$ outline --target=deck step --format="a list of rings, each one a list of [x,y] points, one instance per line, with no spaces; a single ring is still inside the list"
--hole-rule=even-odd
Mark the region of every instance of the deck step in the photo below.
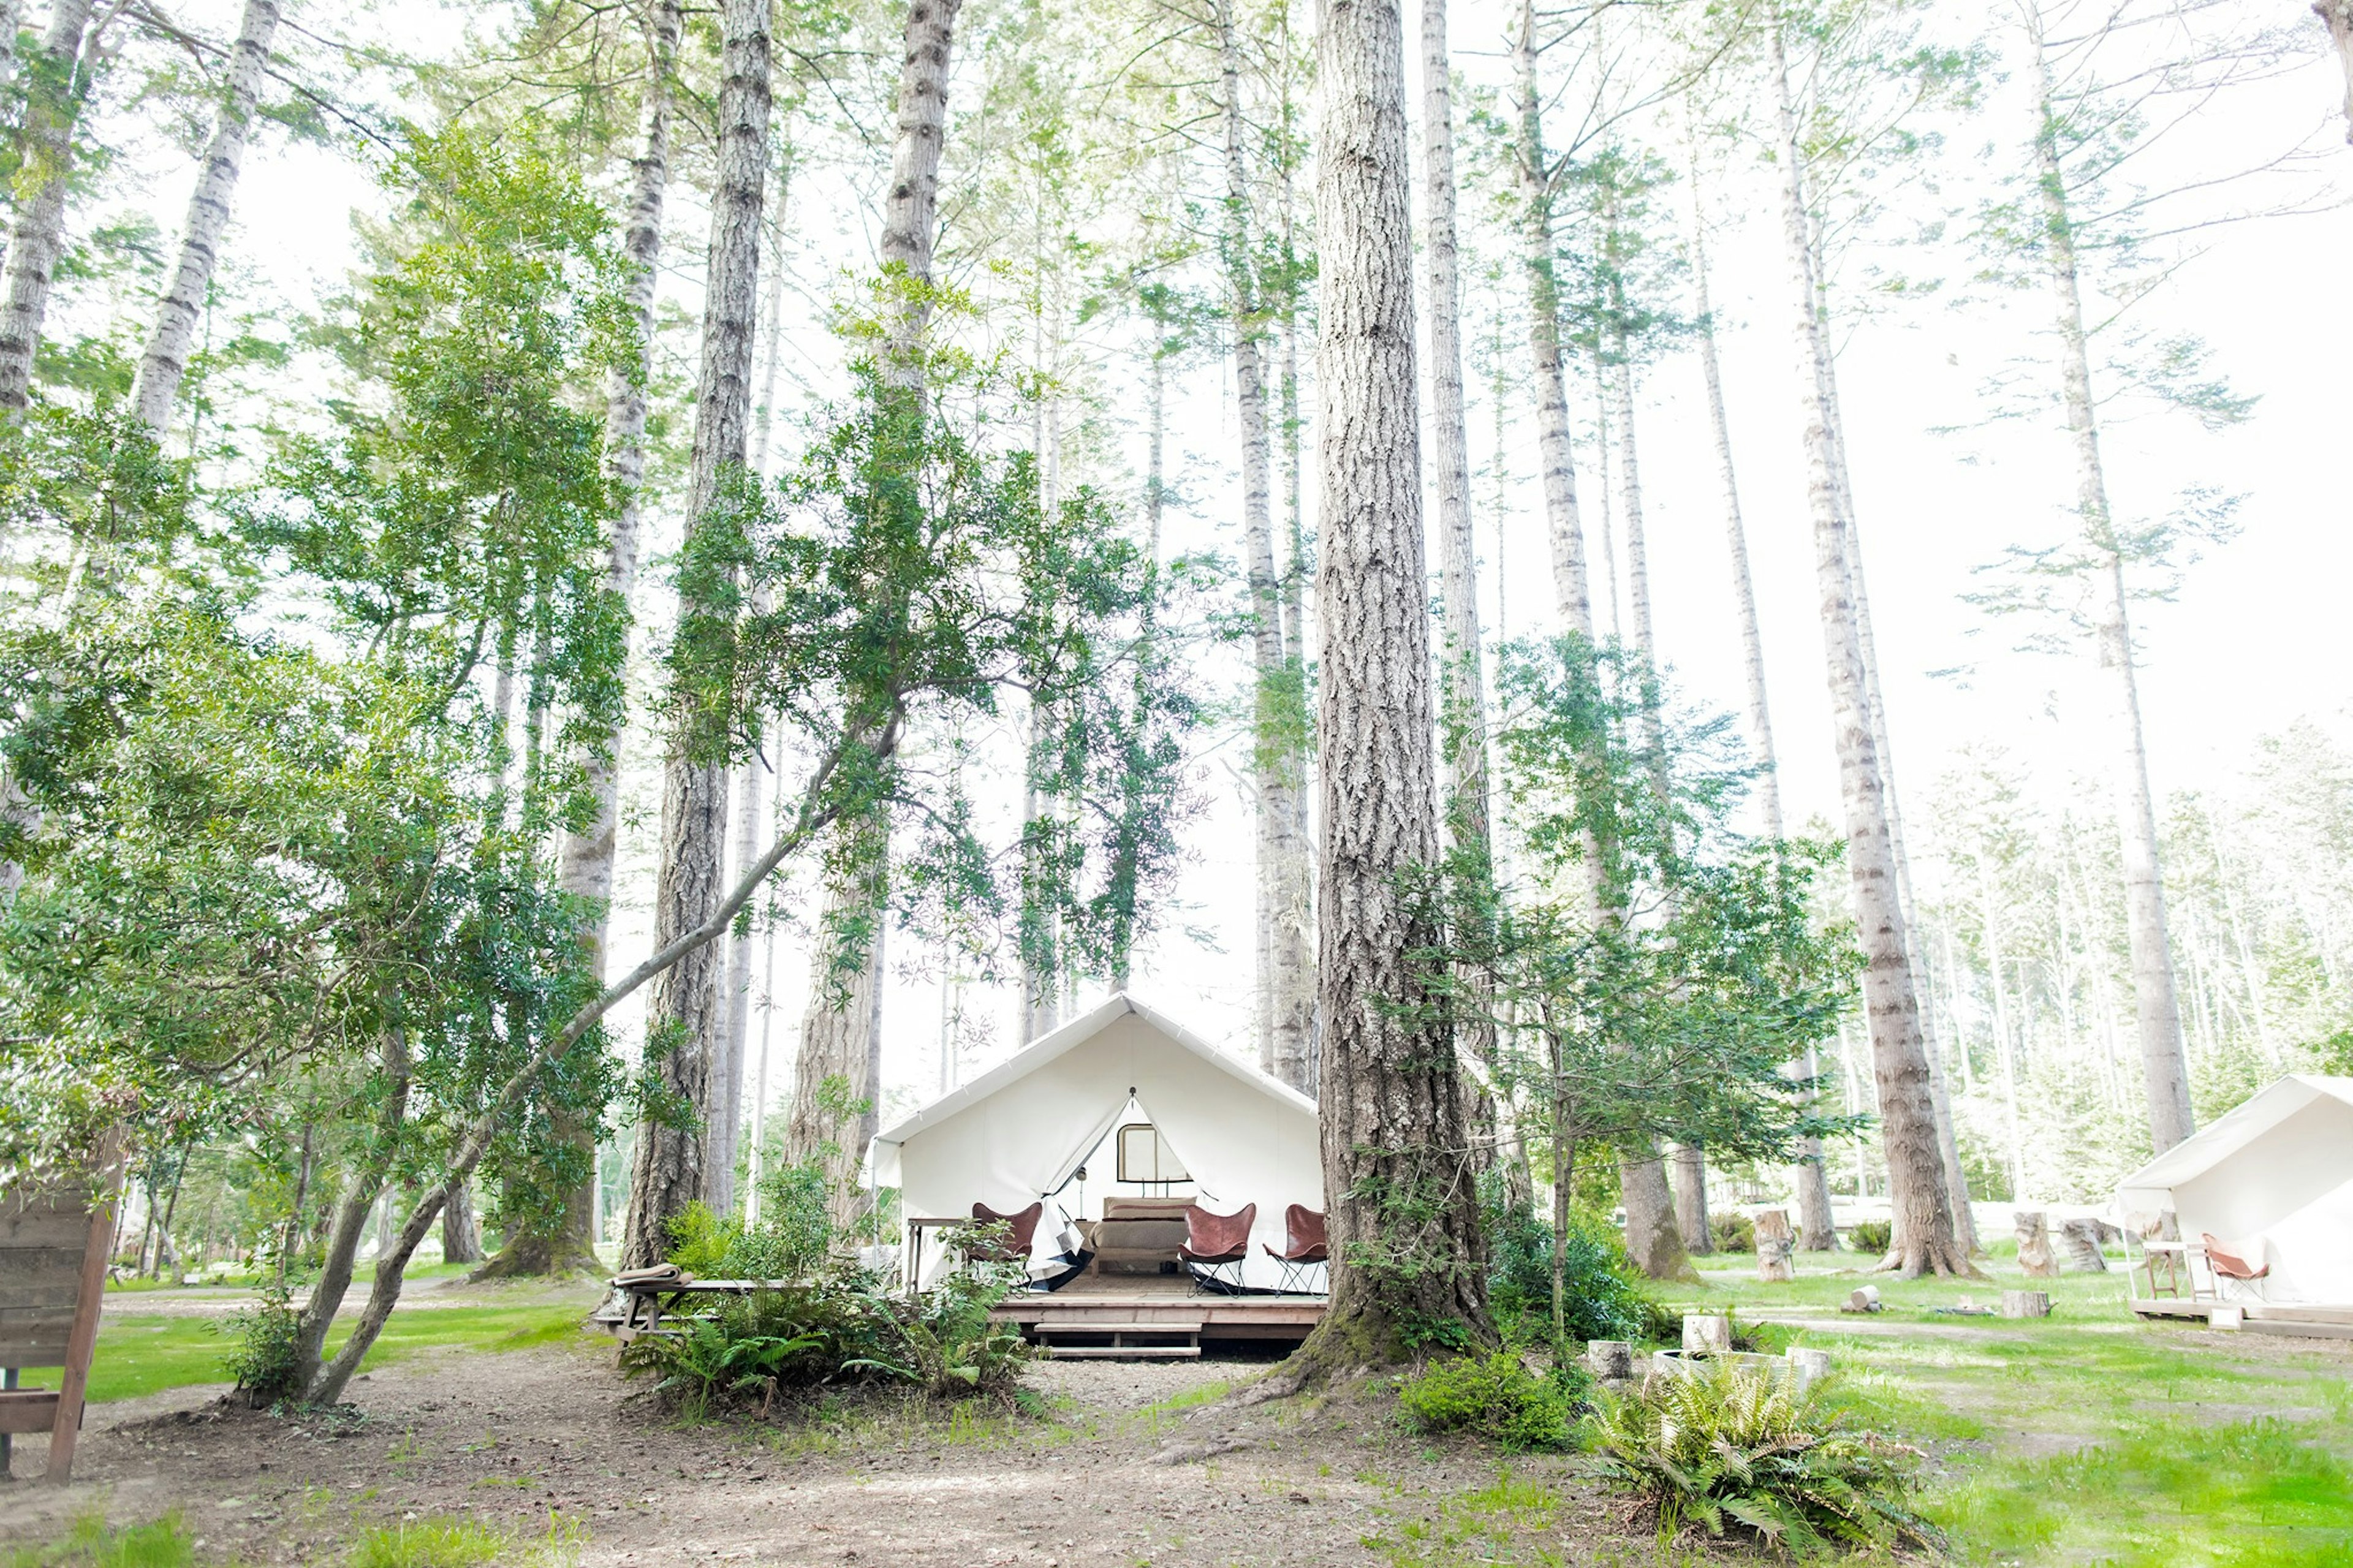
[[[1057,1345],[1046,1347],[1050,1359],[1081,1358],[1184,1359],[1198,1359],[1202,1353],[1198,1344],[1183,1345],[1117,1346],[1077,1346]]]
[[[1197,1335],[1205,1325],[1205,1320],[1198,1318],[1174,1320],[1115,1320],[1079,1316],[1044,1317],[1034,1327],[1039,1334],[1060,1333],[1108,1333],[1138,1332],[1174,1335]]]

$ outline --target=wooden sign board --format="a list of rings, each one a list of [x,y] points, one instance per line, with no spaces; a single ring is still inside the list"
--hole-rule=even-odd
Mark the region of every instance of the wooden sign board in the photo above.
[[[51,1390],[0,1389],[0,1442],[12,1434],[49,1433],[51,1441],[43,1479],[61,1484],[69,1479],[103,1300],[107,1268],[114,1236],[119,1166],[111,1139],[99,1162],[100,1178],[0,1194],[0,1369],[62,1368],[59,1387]]]

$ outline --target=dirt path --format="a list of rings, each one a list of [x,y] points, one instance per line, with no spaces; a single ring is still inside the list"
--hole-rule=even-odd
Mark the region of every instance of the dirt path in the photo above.
[[[338,1562],[363,1528],[405,1520],[467,1514],[529,1540],[545,1535],[552,1511],[579,1531],[583,1563],[934,1564],[943,1568],[1407,1563],[1486,1560],[1420,1554],[1452,1532],[1544,1548],[1572,1563],[1612,1562],[1640,1544],[1620,1529],[1615,1506],[1567,1459],[1523,1460],[1514,1473],[1541,1486],[1542,1507],[1464,1505],[1499,1475],[1493,1457],[1407,1436],[1361,1385],[1322,1398],[1242,1405],[1219,1395],[1266,1371],[1265,1363],[1048,1362],[1031,1378],[1052,1404],[1044,1418],[896,1407],[806,1412],[776,1424],[670,1425],[614,1372],[605,1342],[503,1353],[440,1352],[356,1381],[360,1419],[335,1423],[222,1410],[200,1389],[95,1408],[69,1490],[16,1485],[0,1493],[0,1542],[53,1540],[94,1507],[119,1521],[149,1519],[177,1506],[204,1544],[199,1559],[266,1564]],[[37,1464],[43,1439],[27,1439],[19,1473]]]

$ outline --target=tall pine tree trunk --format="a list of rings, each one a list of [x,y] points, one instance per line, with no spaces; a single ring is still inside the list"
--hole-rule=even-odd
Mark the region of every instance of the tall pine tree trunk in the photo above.
[[[2344,110],[2348,121],[2348,142],[2353,143],[2353,0],[2314,0],[2312,9],[2324,22],[2345,73],[2347,84]]]
[[[630,268],[627,296],[636,374],[615,373],[607,382],[604,429],[606,471],[618,492],[607,527],[607,588],[626,613],[633,599],[645,467],[646,381],[651,371],[655,305],[668,176],[675,60],[682,28],[681,0],[652,0],[645,18],[646,79],[622,247]],[[586,831],[564,835],[559,852],[558,884],[590,910],[581,932],[586,964],[600,983],[605,979],[610,902],[617,846],[618,734],[600,736],[579,759],[596,810]],[[595,1128],[568,1130],[588,1173],[545,1226],[512,1229],[485,1275],[533,1275],[598,1268]]]
[[[889,866],[888,814],[877,810],[844,825],[847,872],[831,885],[812,963],[811,994],[804,1023],[782,1152],[788,1162],[819,1161],[826,1171],[830,1211],[837,1226],[850,1226],[865,1212],[855,1181],[879,1105],[879,1013],[882,991],[884,902]],[[925,388],[922,353],[930,308],[923,291],[932,281],[940,163],[944,148],[948,71],[960,0],[912,0],[905,23],[892,179],[885,205],[881,258],[887,273],[906,286],[890,306],[882,377],[887,395],[921,397]]]
[[[1768,32],[1779,135],[1785,246],[1793,285],[1804,431],[1824,639],[1859,939],[1866,959],[1864,988],[1895,1236],[1886,1264],[1907,1274],[1967,1272],[1969,1265],[1954,1235],[1916,994],[1896,888],[1894,858],[1853,599],[1846,521],[1839,502],[1833,424],[1827,379],[1828,349],[1819,315],[1795,109],[1790,94],[1781,28]]]
[[[1272,520],[1271,437],[1266,365],[1266,316],[1258,283],[1241,93],[1240,50],[1229,0],[1220,0],[1218,10],[1226,187],[1222,241],[1241,435],[1245,552],[1252,616],[1252,650],[1255,676],[1253,759],[1258,890],[1261,1068],[1303,1092],[1312,1089],[1311,1039],[1314,1001],[1307,859],[1296,798],[1304,783],[1299,742],[1296,648],[1286,647],[1282,569],[1278,562]]]
[[[770,9],[765,0],[725,0],[722,14],[722,80],[718,109],[717,177],[713,195],[702,356],[686,511],[690,531],[698,527],[747,454],[754,346],[757,324],[759,235],[765,184],[771,98]],[[725,1012],[720,994],[726,946],[708,942],[681,958],[651,982],[647,1016],[649,1066],[664,1088],[703,1125],[678,1128],[649,1120],[638,1129],[622,1256],[624,1268],[658,1262],[669,1246],[669,1225],[702,1195],[713,1066],[724,1042]],[[691,693],[679,694],[664,777],[660,863],[656,889],[655,943],[658,950],[710,921],[732,890],[723,879],[727,785],[725,764],[713,754],[713,738],[690,731]],[[681,618],[702,607],[681,600]]]
[[[228,223],[247,135],[280,14],[278,0],[246,0],[239,30],[227,58],[226,92],[188,210],[177,263],[161,302],[155,327],[139,366],[132,406],[140,420],[159,437],[168,426],[216,264],[218,244]]]
[[[53,0],[48,24],[29,64],[16,179],[16,210],[9,236],[0,317],[0,419],[17,422],[29,404],[34,362],[42,335],[48,296],[64,240],[64,222],[74,162],[74,134],[88,89],[96,38],[88,37],[92,0]]]
[[[1394,0],[1328,0],[1319,31],[1318,231],[1324,261],[1318,380],[1324,411],[1318,441],[1323,521],[1316,595],[1324,637],[1319,695],[1322,808],[1319,997],[1324,1022],[1322,1147],[1334,1257],[1330,1310],[1298,1356],[1305,1370],[1325,1371],[1406,1358],[1405,1331],[1415,1324],[1452,1321],[1486,1338],[1485,1262],[1466,1142],[1462,1086],[1444,1023],[1416,1005],[1426,995],[1411,955],[1435,935],[1398,886],[1399,875],[1436,860],[1434,722],[1421,505],[1402,21]]]
[[[2160,1154],[2195,1131],[2176,979],[2169,944],[2159,847],[2138,696],[2123,558],[2107,498],[2081,298],[2073,216],[2069,208],[2039,14],[2028,14],[2035,48],[2038,120],[2035,144],[2043,222],[2042,250],[2055,296],[2064,408],[2076,466],[2076,507],[2091,557],[2094,639],[2099,668],[2110,683],[2118,750],[2114,773],[2131,959],[2151,1147]]]
[[[724,1044],[713,1092],[704,1200],[714,1214],[732,1214],[737,1206],[735,1174],[742,1142],[743,1086],[750,1025],[755,942],[747,921],[732,931],[727,942]],[[737,767],[732,789],[735,813],[733,837],[736,881],[748,874],[766,847],[762,812],[765,767],[764,745],[755,742],[752,755]]]

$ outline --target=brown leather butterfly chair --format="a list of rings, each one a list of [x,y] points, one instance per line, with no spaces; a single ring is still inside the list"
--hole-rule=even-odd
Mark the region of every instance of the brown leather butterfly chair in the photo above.
[[[1010,1234],[1001,1245],[976,1234],[965,1233],[963,1244],[966,1257],[976,1261],[1027,1264],[1043,1207],[1042,1199],[1018,1212],[1000,1213],[977,1201],[971,1207],[973,1220],[982,1223],[1003,1222],[1010,1227]]]
[[[1197,1290],[1206,1282],[1214,1282],[1239,1290],[1241,1287],[1241,1268],[1247,1258],[1249,1239],[1255,1219],[1256,1205],[1252,1203],[1232,1215],[1218,1215],[1194,1204],[1187,1205],[1187,1240],[1178,1249]],[[1220,1271],[1230,1266],[1234,1278],[1228,1282]]]
[[[1276,1260],[1282,1270],[1280,1289],[1287,1294],[1298,1289],[1309,1268],[1328,1263],[1329,1258],[1326,1215],[1295,1204],[1286,1206],[1286,1247],[1280,1251],[1261,1243],[1262,1250]],[[1315,1293],[1299,1289],[1299,1293]]]
[[[2219,1294],[2242,1293],[2263,1298],[2264,1290],[2263,1282],[2269,1274],[2269,1264],[2253,1264],[2209,1233],[2201,1233],[2200,1238],[2205,1254],[2215,1279]]]

